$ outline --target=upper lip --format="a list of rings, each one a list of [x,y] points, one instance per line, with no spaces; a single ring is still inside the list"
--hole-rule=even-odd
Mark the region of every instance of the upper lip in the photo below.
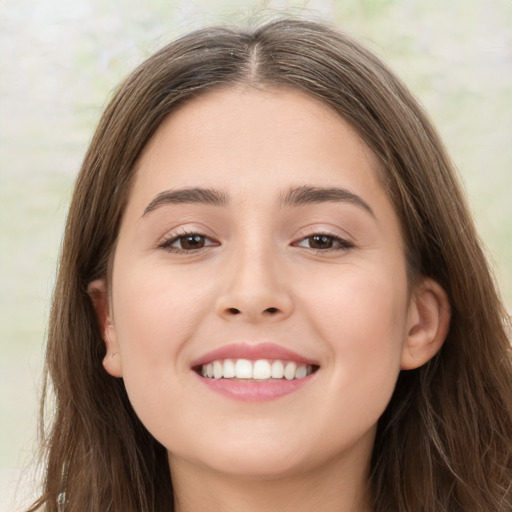
[[[304,356],[274,343],[267,342],[254,344],[248,343],[235,343],[222,346],[207,353],[192,362],[191,366],[196,367],[210,363],[215,360],[232,359],[247,359],[251,360],[266,359],[277,359],[291,361],[302,364],[313,365],[318,366],[318,362]]]

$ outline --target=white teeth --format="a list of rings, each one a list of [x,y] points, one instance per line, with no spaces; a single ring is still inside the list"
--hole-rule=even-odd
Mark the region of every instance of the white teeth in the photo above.
[[[306,377],[307,375],[307,367],[305,366],[299,366],[296,371],[295,373],[295,377],[296,379],[300,379]]]
[[[222,378],[223,374],[223,365],[221,361],[214,361],[213,366],[213,376],[215,379],[219,379]]]
[[[276,360],[272,363],[271,376],[273,378],[278,379],[282,379],[284,376],[284,367],[282,362],[278,360]]]
[[[253,367],[251,361],[244,359],[237,359],[235,366],[235,374],[236,378],[243,379],[253,379]]]
[[[297,365],[293,362],[288,362],[284,370],[284,375],[285,379],[290,380],[294,379],[297,368]]]
[[[254,363],[253,370],[253,379],[269,379],[271,376],[271,370],[270,363],[266,360],[258,360]]]
[[[204,365],[200,368],[200,373],[204,378],[225,379],[252,379],[260,381],[272,379],[282,379],[291,380],[304,378],[313,372],[313,366],[304,364],[298,364],[292,361],[284,362],[280,360],[275,360],[271,361],[264,359],[253,361],[246,359],[227,359],[225,360],[217,360]]]
[[[235,377],[236,373],[235,370],[235,366],[234,362],[230,359],[226,359],[224,362],[223,373],[223,377],[226,378],[231,378]]]

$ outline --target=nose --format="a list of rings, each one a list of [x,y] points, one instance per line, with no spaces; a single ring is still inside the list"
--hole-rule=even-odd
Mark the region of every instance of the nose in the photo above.
[[[270,256],[257,255],[248,250],[249,254],[237,255],[228,266],[227,277],[224,281],[224,287],[215,304],[217,314],[228,320],[243,320],[254,323],[265,321],[283,320],[289,316],[293,309],[293,301],[290,292],[290,284],[287,280],[285,270],[279,266],[277,259]]]

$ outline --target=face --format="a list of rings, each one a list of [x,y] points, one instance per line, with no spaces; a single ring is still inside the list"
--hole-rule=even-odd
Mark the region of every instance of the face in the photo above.
[[[109,372],[122,377],[134,409],[149,431],[168,449],[171,466],[184,462],[219,472],[252,476],[291,474],[329,465],[368,464],[377,422],[390,399],[403,361],[411,325],[415,321],[408,289],[404,251],[399,221],[379,179],[376,159],[357,134],[340,116],[306,94],[291,90],[265,91],[235,89],[210,92],[181,107],[161,125],[137,163],[136,178],[125,212],[114,257],[108,316],[113,325],[105,329],[110,344],[119,354],[106,365]]]

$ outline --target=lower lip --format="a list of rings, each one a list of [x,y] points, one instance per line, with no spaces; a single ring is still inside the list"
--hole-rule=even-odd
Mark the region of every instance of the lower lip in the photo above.
[[[205,378],[194,372],[197,378],[210,390],[232,399],[247,402],[260,402],[271,401],[295,392],[311,381],[315,373],[301,379],[296,379],[288,380],[282,379],[259,382],[238,380]]]

